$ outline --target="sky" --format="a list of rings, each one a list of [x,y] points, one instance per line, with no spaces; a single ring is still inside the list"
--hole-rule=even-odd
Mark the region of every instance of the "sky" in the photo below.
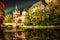
[[[21,12],[25,7],[27,9],[31,7],[32,5],[40,0],[5,0],[5,13],[7,13],[12,12],[15,8],[16,4],[20,10]],[[42,0],[41,1],[43,1],[44,3],[44,0]]]

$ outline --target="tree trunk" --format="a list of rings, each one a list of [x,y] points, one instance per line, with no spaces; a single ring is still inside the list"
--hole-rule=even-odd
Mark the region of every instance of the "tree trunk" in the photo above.
[[[3,37],[4,37],[3,30],[2,31],[3,25],[4,15],[4,11],[5,5],[4,0],[0,0],[0,40],[4,40]]]

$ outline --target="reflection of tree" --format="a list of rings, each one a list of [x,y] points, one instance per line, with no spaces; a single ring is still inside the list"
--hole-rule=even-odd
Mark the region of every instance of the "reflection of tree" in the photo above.
[[[25,40],[25,33],[23,32],[19,32],[20,34],[21,35],[17,34],[17,39],[21,40],[19,39],[24,40]]]
[[[58,30],[60,29],[52,29],[46,28],[48,29],[36,29],[31,31],[27,30],[29,32],[26,32],[26,39],[29,40],[59,40],[59,36],[60,38],[59,34],[60,32]]]

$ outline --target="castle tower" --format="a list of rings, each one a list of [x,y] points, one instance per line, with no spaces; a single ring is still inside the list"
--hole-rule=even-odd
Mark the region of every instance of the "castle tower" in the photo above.
[[[13,21],[16,22],[17,18],[20,14],[20,10],[19,12],[18,8],[16,4],[15,10],[13,12]]]
[[[22,12],[22,24],[25,20],[25,15],[27,14],[27,10],[25,8]]]
[[[22,15],[26,15],[27,11],[25,8],[22,12]]]

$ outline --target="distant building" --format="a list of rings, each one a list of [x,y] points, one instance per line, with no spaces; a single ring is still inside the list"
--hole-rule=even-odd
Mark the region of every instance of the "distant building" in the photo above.
[[[17,27],[19,25],[23,25],[24,19],[25,21],[25,16],[27,12],[25,9],[22,11],[22,14],[20,14],[20,10],[18,10],[17,4],[16,7],[14,11],[13,12],[13,22],[15,27]],[[19,36],[15,36],[19,39],[17,40],[25,40],[25,35],[24,30],[20,30],[19,33],[16,34]],[[19,35],[20,32],[21,35]],[[15,23],[16,23],[16,24],[15,25]],[[21,33],[21,31],[22,31],[22,32]]]
[[[22,24],[24,22],[25,18],[25,16],[27,12],[24,8],[23,12],[22,10],[22,14],[20,14],[20,10],[18,10],[17,4],[16,7],[14,11],[13,12],[13,21],[14,23],[18,23]]]

